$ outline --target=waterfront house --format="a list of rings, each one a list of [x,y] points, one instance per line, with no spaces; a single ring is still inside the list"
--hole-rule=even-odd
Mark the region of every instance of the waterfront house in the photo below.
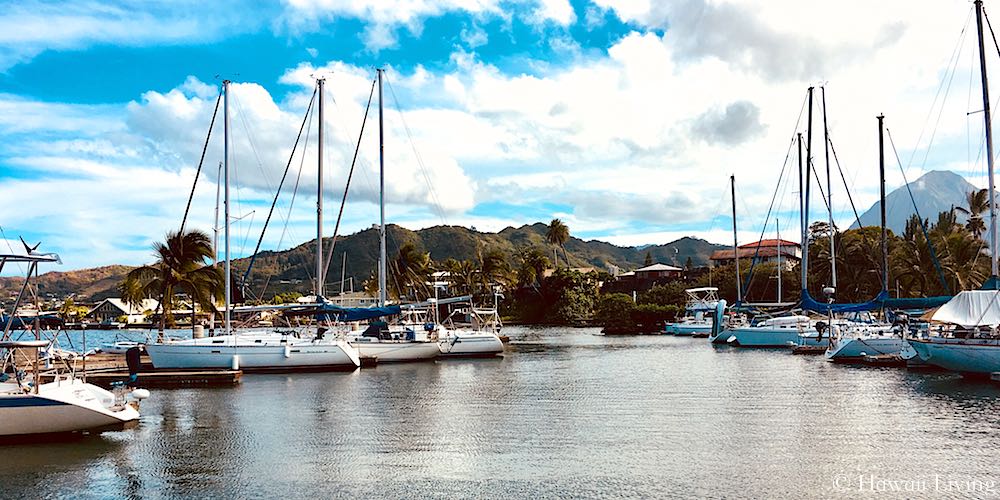
[[[738,247],[739,259],[754,259],[756,263],[782,262],[786,270],[791,270],[801,259],[801,246],[797,243],[785,240],[767,239],[742,245]],[[723,250],[717,250],[711,255],[710,259],[714,266],[719,266],[733,263],[735,253],[731,248]]]
[[[121,322],[128,324],[145,323],[147,320],[146,312],[155,312],[159,304],[157,300],[153,299],[143,299],[141,305],[132,305],[119,298],[108,298],[99,303],[84,316],[84,320],[95,323],[110,323],[119,322],[119,319],[124,317],[125,321]]]

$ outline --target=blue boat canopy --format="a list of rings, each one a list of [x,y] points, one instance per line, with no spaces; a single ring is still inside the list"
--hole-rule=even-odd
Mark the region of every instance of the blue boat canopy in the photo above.
[[[401,314],[401,306],[395,305],[380,307],[354,308],[348,308],[329,303],[323,303],[314,308],[311,312],[315,314],[319,319],[332,319],[336,321],[360,321]]]
[[[802,290],[801,306],[803,310],[826,313],[840,313],[870,311],[880,309],[888,298],[888,292],[884,290],[879,293],[874,299],[861,303],[855,304],[839,304],[835,303],[831,304],[823,303],[817,301],[811,297],[807,290]]]
[[[911,298],[886,298],[884,301],[884,307],[891,309],[921,309],[925,310],[940,306],[952,299],[952,296],[935,296],[933,297]]]

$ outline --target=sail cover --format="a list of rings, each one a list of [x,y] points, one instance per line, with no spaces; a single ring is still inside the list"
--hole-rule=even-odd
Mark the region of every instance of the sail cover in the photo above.
[[[315,315],[319,320],[350,321],[360,321],[401,314],[401,309],[399,305],[393,305],[381,307],[343,307],[330,303],[325,302],[319,304],[311,305],[285,310],[284,314],[288,316],[292,316]]]
[[[1000,291],[994,290],[974,290],[970,291],[962,291],[941,307],[932,315],[932,321],[955,324],[966,327],[985,326],[995,326],[1000,325]]]
[[[802,290],[801,307],[805,310],[826,313],[837,313],[858,312],[876,310],[881,308],[883,303],[888,297],[888,293],[885,291],[880,292],[875,298],[866,302],[855,304],[845,303],[847,304],[832,304],[822,303],[817,301],[811,297],[807,290]]]

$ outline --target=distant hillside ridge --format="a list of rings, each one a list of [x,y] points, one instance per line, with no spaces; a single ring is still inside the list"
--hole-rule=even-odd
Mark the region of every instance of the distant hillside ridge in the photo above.
[[[460,226],[441,225],[415,231],[391,224],[387,226],[387,250],[391,260],[403,244],[410,242],[439,262],[450,258],[458,260],[475,260],[484,251],[498,249],[506,255],[512,267],[517,267],[516,254],[521,247],[541,246],[551,260],[554,246],[546,242],[547,225],[542,222],[518,227],[508,227],[497,233],[483,232]],[[624,271],[642,267],[648,252],[653,261],[684,267],[689,257],[694,266],[708,265],[711,252],[724,247],[698,238],[686,237],[662,245],[620,246],[597,240],[585,240],[572,237],[565,245],[571,267],[591,267],[606,270],[616,267]],[[248,282],[256,294],[267,285],[266,297],[286,290],[309,293],[315,269],[315,239],[283,251],[263,251],[258,254]],[[132,267],[117,265],[73,271],[53,271],[40,276],[37,283],[43,297],[62,297],[75,293],[79,300],[94,301],[117,295],[116,285]],[[370,228],[337,239],[335,251],[326,278],[328,291],[339,291],[342,270],[346,278],[353,278],[355,290],[360,290],[364,281],[375,273],[378,256],[378,231]],[[15,277],[1,277],[0,292],[4,297],[15,292],[24,279]],[[249,262],[249,257],[233,260],[234,276],[241,277]],[[324,239],[324,251],[328,251],[333,242],[333,237]],[[342,266],[346,252],[346,267]],[[562,262],[561,250],[558,258]]]

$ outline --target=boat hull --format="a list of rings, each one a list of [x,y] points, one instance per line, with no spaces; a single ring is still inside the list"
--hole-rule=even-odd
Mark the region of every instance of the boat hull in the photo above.
[[[856,337],[854,338],[844,338],[834,342],[824,355],[826,359],[833,362],[861,362],[866,356],[883,355],[898,355],[905,360],[915,357],[916,353],[906,340],[898,337]]]
[[[40,385],[38,394],[0,394],[0,438],[7,439],[25,438],[80,432],[98,432],[108,430],[117,430],[137,425],[140,413],[128,403],[116,408],[112,406],[114,395],[104,389],[76,380],[62,380]]]
[[[745,328],[738,328],[722,332],[719,336],[723,342],[741,347],[762,348],[770,348],[787,347],[797,345],[820,346],[829,344],[829,337],[819,338],[815,336],[801,336],[798,328],[773,328],[747,327]]]
[[[378,363],[397,363],[427,361],[431,361],[438,357],[441,352],[437,342],[424,341],[387,340],[361,338],[350,341],[351,345],[358,350],[361,358],[374,359]]]
[[[268,339],[255,344],[253,337],[234,342],[225,339],[220,343],[211,343],[215,338],[210,338],[179,342],[147,345],[146,349],[155,368],[180,369],[241,369],[246,372],[261,371],[332,370],[354,370],[360,366],[360,357],[358,351],[343,341],[289,341],[284,344]]]
[[[503,343],[497,335],[487,332],[474,332],[452,331],[438,342],[441,357],[490,357],[499,355],[504,352]]]
[[[664,333],[679,336],[701,336],[711,334],[712,324],[696,324],[674,323],[668,323],[665,327]]]
[[[982,339],[912,339],[908,341],[920,359],[929,364],[967,375],[978,376],[986,376],[995,372],[1000,372],[1000,341],[996,340]]]

